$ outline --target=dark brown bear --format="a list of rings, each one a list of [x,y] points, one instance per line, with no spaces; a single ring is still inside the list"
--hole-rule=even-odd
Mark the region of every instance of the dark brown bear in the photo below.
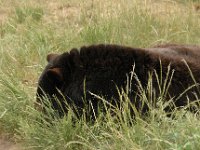
[[[105,98],[112,105],[119,107],[120,103],[119,96],[119,92],[126,89],[127,85],[127,77],[130,77],[134,65],[134,71],[141,84],[144,89],[147,85],[149,76],[149,72],[153,74],[153,86],[158,96],[161,92],[157,82],[156,77],[153,72],[157,72],[159,77],[162,73],[163,82],[166,77],[168,71],[168,67],[170,64],[171,70],[170,76],[173,70],[175,71],[168,92],[164,95],[166,100],[172,99],[176,107],[186,106],[190,102],[197,100],[197,96],[199,96],[198,85],[200,78],[200,67],[199,63],[200,47],[196,46],[168,44],[166,45],[161,45],[151,48],[139,49],[141,48],[134,48],[116,45],[102,45],[85,46],[80,48],[80,50],[76,49],[72,49],[70,52],[66,52],[62,54],[50,54],[47,56],[48,64],[39,79],[37,93],[37,104],[41,104],[47,100],[55,111],[61,116],[68,113],[68,106],[73,108],[78,116],[82,115],[84,110],[88,111],[93,119],[98,113],[98,106],[102,104],[102,100],[100,100],[94,95],[98,95]],[[145,112],[149,109],[147,105],[142,102],[140,96],[138,96],[139,91],[138,88],[138,81],[134,78],[132,78],[128,93],[130,100],[138,110]],[[194,85],[196,82],[196,85],[190,88],[186,93],[182,94],[188,87]],[[191,77],[190,69],[192,71],[193,77]],[[166,110],[170,110],[172,108],[166,108]]]

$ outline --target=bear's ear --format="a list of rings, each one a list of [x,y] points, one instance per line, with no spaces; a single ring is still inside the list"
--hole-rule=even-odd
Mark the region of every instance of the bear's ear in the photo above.
[[[48,69],[47,71],[47,75],[50,80],[55,84],[58,85],[62,84],[63,80],[64,80],[61,68],[54,68],[52,69]]]
[[[55,59],[58,55],[58,54],[51,53],[47,55],[47,61],[49,62]]]

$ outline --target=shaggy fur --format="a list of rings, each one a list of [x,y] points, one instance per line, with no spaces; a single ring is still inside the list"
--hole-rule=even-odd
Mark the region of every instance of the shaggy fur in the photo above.
[[[169,45],[161,45],[151,48],[139,49],[141,48],[134,48],[116,45],[101,45],[94,45],[81,47],[80,50],[76,49],[72,49],[70,52],[66,52],[62,54],[51,54],[47,56],[48,64],[39,79],[37,93],[37,102],[45,101],[44,94],[45,93],[53,108],[58,112],[60,116],[63,116],[68,110],[65,103],[67,102],[71,107],[76,106],[77,113],[80,117],[85,109],[90,109],[89,114],[93,118],[95,113],[96,116],[98,111],[98,105],[103,102],[93,95],[94,94],[102,96],[114,106],[120,106],[119,94],[118,92],[127,87],[127,75],[130,79],[130,74],[133,70],[133,66],[135,66],[134,72],[135,72],[143,87],[146,87],[148,81],[149,73],[157,72],[159,77],[162,74],[163,81],[166,77],[169,64],[171,66],[171,70],[175,70],[172,81],[167,94],[165,95],[166,101],[173,97],[175,106],[180,107],[188,105],[188,96],[190,102],[196,101],[195,92],[197,96],[199,95],[198,86],[195,86],[180,96],[183,91],[195,83],[191,76],[188,68],[183,60],[184,58],[192,72],[197,83],[200,81],[200,67],[198,58],[200,55],[200,47],[196,46],[168,44]],[[147,105],[143,105],[139,97],[135,98],[138,93],[138,85],[136,80],[134,77],[128,95],[131,101],[139,111],[146,112],[148,109]],[[153,74],[153,85],[158,96],[160,92],[158,84]],[[62,106],[64,112],[60,110]],[[166,110],[170,110],[172,108],[166,108]],[[54,100],[56,96],[58,101]]]

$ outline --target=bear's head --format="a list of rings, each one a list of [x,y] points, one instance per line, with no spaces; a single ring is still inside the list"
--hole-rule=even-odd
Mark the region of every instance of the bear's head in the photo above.
[[[68,103],[71,107],[73,105],[82,106],[82,89],[83,77],[80,72],[79,55],[79,53],[77,49],[73,49],[69,52],[66,52],[62,54],[58,55],[59,54],[48,54],[47,59],[48,63],[41,75],[38,82],[37,92],[36,95],[37,99],[35,105],[36,109],[41,111],[45,113],[46,111],[47,106],[49,106],[58,113],[58,115],[62,117],[63,115],[67,113],[69,108],[67,107]],[[79,65],[79,67],[76,66]]]
[[[55,54],[49,54],[47,57],[48,64],[45,68],[40,77],[38,83],[37,93],[36,95],[37,99],[35,105],[36,109],[37,109],[44,112],[47,110],[44,110],[44,105],[46,105],[51,106],[54,110],[58,111],[59,114],[62,115],[60,111],[61,109],[61,105],[63,105],[58,102],[58,98],[62,96],[61,95],[60,91],[62,87],[64,84],[63,80],[64,80],[63,74],[61,66],[56,66],[58,60],[60,56],[61,55]]]

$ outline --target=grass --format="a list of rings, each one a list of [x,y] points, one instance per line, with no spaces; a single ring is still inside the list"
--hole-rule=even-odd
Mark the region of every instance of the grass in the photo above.
[[[46,64],[46,55],[51,52],[60,53],[69,50],[73,47],[79,47],[83,45],[102,43],[112,43],[132,46],[135,47],[146,47],[161,43],[169,42],[195,44],[200,44],[200,19],[199,12],[195,11],[193,6],[200,1],[184,0],[184,3],[177,1],[164,1],[148,0],[146,1],[132,0],[121,1],[91,0],[86,2],[78,0],[71,0],[67,1],[61,0],[50,0],[47,2],[43,0],[38,0],[34,1],[30,0],[22,1],[12,0],[0,0],[0,4],[2,7],[3,16],[0,14],[0,122],[0,133],[9,133],[12,138],[21,143],[25,149],[47,150],[78,149],[139,149],[182,149],[191,150],[200,148],[200,132],[199,128],[200,124],[198,119],[195,115],[188,112],[182,111],[176,113],[176,119],[172,119],[166,116],[162,109],[152,109],[149,118],[144,119],[139,117],[135,120],[138,122],[130,126],[126,108],[122,114],[121,119],[110,117],[109,113],[104,121],[100,118],[94,125],[86,124],[83,119],[74,125],[71,118],[73,113],[69,114],[66,118],[57,120],[51,126],[47,122],[42,124],[38,120],[42,119],[41,115],[33,109],[33,105],[38,77]],[[140,97],[145,97],[144,92]]]

